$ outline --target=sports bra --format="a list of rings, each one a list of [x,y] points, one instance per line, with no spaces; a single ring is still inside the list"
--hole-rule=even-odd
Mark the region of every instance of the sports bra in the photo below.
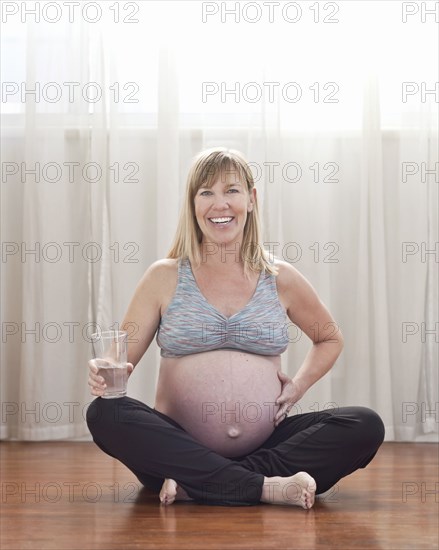
[[[256,289],[252,297],[245,307],[230,317],[225,316],[206,300],[197,284],[188,258],[178,259],[178,280],[176,290],[168,307],[161,318],[156,337],[156,341],[160,348],[162,357],[177,357],[197,353],[221,349],[232,349],[262,355],[279,355],[285,351],[289,342],[287,329],[289,322],[285,309],[280,303],[277,291],[275,276],[265,271],[261,271]]]

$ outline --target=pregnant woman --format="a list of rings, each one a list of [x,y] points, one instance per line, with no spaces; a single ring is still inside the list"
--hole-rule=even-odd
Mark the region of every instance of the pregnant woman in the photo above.
[[[155,336],[161,351],[161,362],[154,408],[128,397],[117,399],[95,399],[88,409],[87,422],[96,444],[105,452],[125,464],[142,483],[158,493],[164,505],[182,498],[213,505],[253,505],[261,502],[312,507],[315,495],[327,491],[340,479],[371,462],[384,437],[383,423],[375,411],[362,407],[346,407],[288,417],[289,411],[305,392],[333,366],[343,347],[343,338],[332,317],[308,281],[289,263],[269,257],[262,244],[256,191],[250,167],[239,152],[222,148],[203,151],[195,158],[188,177],[186,193],[174,242],[166,258],[152,264],[139,282],[121,327],[138,329],[128,345],[129,372],[138,363]],[[312,347],[292,380],[281,371],[281,355],[289,344],[289,328],[293,323],[312,340]],[[93,359],[90,364],[89,384],[93,395],[102,396],[106,388]]]

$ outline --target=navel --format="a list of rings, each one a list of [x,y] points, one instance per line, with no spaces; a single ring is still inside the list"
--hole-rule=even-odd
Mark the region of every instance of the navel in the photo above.
[[[227,431],[228,436],[232,438],[236,438],[241,434],[241,430],[235,427],[229,427]]]

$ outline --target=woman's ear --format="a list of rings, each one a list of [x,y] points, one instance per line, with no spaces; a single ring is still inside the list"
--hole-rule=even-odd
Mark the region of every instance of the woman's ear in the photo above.
[[[250,212],[253,210],[256,199],[256,189],[257,188],[253,187],[250,192],[249,200],[250,202],[248,209],[248,212]]]

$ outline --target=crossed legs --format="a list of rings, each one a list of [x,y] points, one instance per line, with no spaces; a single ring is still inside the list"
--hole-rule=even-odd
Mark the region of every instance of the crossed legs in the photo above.
[[[373,458],[384,437],[384,428],[380,417],[370,409],[362,407],[347,407],[320,412],[297,415],[285,419],[262,446],[249,455],[231,459],[221,456],[199,443],[172,419],[137,400],[126,397],[114,400],[98,398],[92,402],[87,413],[87,422],[95,442],[103,451],[124,463],[144,485],[157,492],[162,490],[165,479],[174,480],[175,486],[169,485],[165,490],[169,497],[187,496],[197,502],[213,505],[238,506],[254,505],[260,502],[295,504],[308,508],[312,505],[315,490],[318,494],[326,491],[340,479],[359,468],[364,468]]]

